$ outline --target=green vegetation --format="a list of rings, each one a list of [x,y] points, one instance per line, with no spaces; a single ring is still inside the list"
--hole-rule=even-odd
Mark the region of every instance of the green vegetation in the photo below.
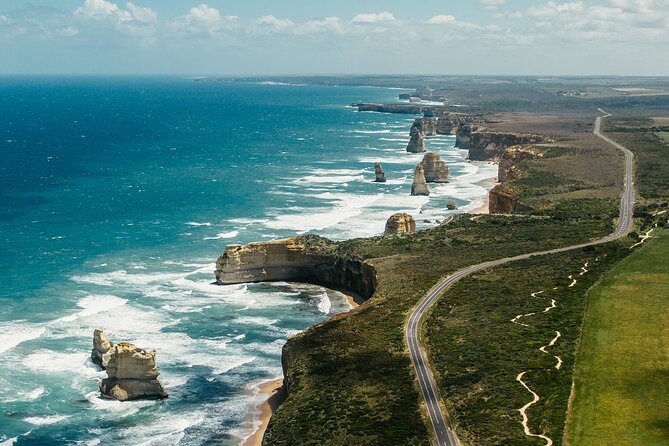
[[[669,359],[669,286],[669,230],[658,230],[656,237],[619,264],[589,293],[586,319],[575,371],[575,395],[567,436],[570,445],[591,446],[616,444],[650,446],[669,444]]]
[[[617,243],[517,262],[485,271],[461,280],[442,297],[426,325],[427,351],[453,424],[463,445],[544,445],[543,439],[525,437],[518,410],[533,399],[516,379],[519,372],[528,371],[523,380],[542,399],[527,410],[531,432],[548,436],[557,444],[561,443],[572,378],[572,369],[585,306],[587,290],[618,260],[628,254],[628,249]],[[544,353],[539,350],[556,336],[557,330],[561,335],[557,342]],[[532,314],[517,321],[528,327],[512,323],[514,316]],[[555,368],[557,362],[553,355],[559,356],[563,362],[559,370]],[[578,281],[571,288],[569,276],[573,276]],[[580,275],[586,262],[588,272]],[[543,291],[534,298],[530,294]],[[556,307],[551,309],[553,299]]]
[[[404,323],[410,310],[440,278],[468,265],[518,254],[574,244],[600,237],[613,231],[621,185],[622,155],[589,135],[589,127],[581,126],[579,131],[549,149],[547,157],[523,161],[524,176],[513,182],[522,200],[538,209],[520,216],[461,216],[447,225],[410,235],[361,239],[315,247],[347,257],[357,257],[373,263],[380,277],[376,295],[356,311],[333,318],[288,341],[283,351],[289,396],[271,419],[264,442],[273,445],[428,445],[430,436],[404,340]],[[528,410],[531,432],[549,434],[558,445],[561,440],[572,371],[588,288],[630,250],[633,239],[628,238],[605,246],[533,259],[483,272],[459,282],[438,301],[424,331],[440,389],[463,440],[469,444],[544,444],[540,439],[524,437],[517,410],[532,398],[515,379],[520,371],[529,370],[525,382],[543,398]],[[651,144],[632,147],[637,153],[639,178],[663,155]],[[556,309],[530,320],[531,327],[516,326],[509,321],[516,315],[545,308],[548,296],[559,301]],[[659,221],[666,202],[645,202],[638,216],[642,227]],[[653,171],[640,187],[642,193],[668,191],[669,179]],[[555,360],[537,349],[549,341],[558,329],[562,336],[552,351],[565,361],[560,371],[551,368]],[[577,274],[586,260],[592,267],[572,288],[566,288],[568,275]],[[544,289],[551,292],[536,301],[529,294]],[[628,133],[637,139],[644,132]]]
[[[666,144],[669,144],[669,131],[665,132],[659,132],[658,135]]]

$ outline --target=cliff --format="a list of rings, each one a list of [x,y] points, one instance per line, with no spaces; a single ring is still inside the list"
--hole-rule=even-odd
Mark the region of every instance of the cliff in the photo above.
[[[519,163],[525,160],[539,157],[543,157],[543,153],[536,148],[519,146],[513,146],[506,149],[500,159],[498,169],[498,181],[501,182],[510,181],[521,177],[522,173],[518,166]]]
[[[511,214],[531,210],[532,208],[519,202],[518,195],[508,183],[502,183],[494,187],[489,194],[489,212],[492,214]]]
[[[457,147],[469,149],[469,158],[472,160],[499,160],[507,148],[518,145],[535,144],[549,142],[547,139],[539,135],[531,134],[494,132],[484,131],[471,131],[471,126],[462,126],[469,127],[469,132],[463,129],[463,141],[468,138],[467,147],[460,145]]]
[[[420,103],[400,104],[365,103],[352,103],[351,107],[357,107],[359,112],[374,112],[400,114],[424,114],[427,116],[432,116],[440,114],[445,109],[443,106],[427,105],[421,105]]]
[[[443,183],[449,182],[449,176],[450,174],[449,169],[445,162],[441,160],[439,155],[435,153],[429,152],[424,155],[424,157],[420,164],[422,165],[424,172],[426,182]]]
[[[384,235],[392,235],[404,233],[412,233],[416,231],[416,224],[415,220],[411,215],[404,213],[396,213],[391,216],[386,222],[385,231]]]
[[[416,127],[419,129],[423,136],[436,136],[437,132],[438,118],[430,117],[425,117],[421,118],[416,118],[411,127]]]
[[[305,236],[267,242],[258,242],[245,245],[228,245],[216,262],[216,283],[220,285],[241,283],[271,281],[288,281],[309,283],[323,286],[349,294],[363,300],[370,298],[376,289],[377,281],[376,272],[372,265],[355,258],[345,258],[329,252],[322,246],[332,243],[325,239],[314,236]]]
[[[457,129],[461,126],[475,123],[479,118],[467,113],[455,113],[449,112],[439,116],[437,126],[437,134],[451,135],[456,134]]]

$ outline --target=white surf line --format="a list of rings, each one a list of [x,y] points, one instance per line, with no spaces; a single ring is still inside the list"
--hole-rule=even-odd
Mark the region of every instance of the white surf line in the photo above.
[[[642,244],[649,238],[651,238],[650,234],[654,231],[655,228],[651,228],[646,234],[641,237],[641,240],[637,243],[631,246],[630,249],[634,249],[633,248]]]
[[[550,342],[550,343],[545,346],[541,347],[539,350],[546,354],[550,354],[549,353],[546,349],[546,348],[554,346],[557,341],[561,336],[561,333],[558,331],[556,331],[556,335]],[[562,362],[563,362],[559,356],[553,355],[557,362],[555,366],[555,368],[559,370],[561,368]]]
[[[528,387],[522,379],[527,372],[528,371],[524,371],[517,375],[516,380],[521,383],[524,388],[533,395],[533,400],[522,407],[519,411],[521,415],[522,419],[521,423],[524,429],[525,436],[536,437],[541,438],[546,441],[546,446],[552,446],[553,442],[551,438],[540,434],[534,434],[529,430],[528,422],[527,409],[538,402],[540,399],[538,394],[537,394]]]

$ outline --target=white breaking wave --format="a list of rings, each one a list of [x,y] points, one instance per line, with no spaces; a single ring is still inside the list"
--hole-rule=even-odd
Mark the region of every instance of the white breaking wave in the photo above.
[[[219,233],[215,236],[211,237],[204,237],[203,240],[209,240],[226,239],[233,238],[238,236],[240,232],[238,230],[234,230],[234,231],[223,233]]]
[[[210,226],[213,225],[209,222],[202,222],[204,223],[196,222],[187,222],[184,224],[191,226]]]
[[[54,416],[40,417],[27,417],[22,420],[31,424],[39,426],[46,425],[54,424],[63,421],[69,417],[65,415],[52,415]]]

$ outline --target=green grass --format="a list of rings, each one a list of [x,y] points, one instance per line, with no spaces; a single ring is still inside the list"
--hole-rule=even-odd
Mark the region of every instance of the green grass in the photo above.
[[[426,324],[425,333],[430,360],[453,424],[463,445],[544,445],[544,440],[525,436],[518,410],[533,398],[515,379],[521,371],[528,371],[524,380],[542,399],[528,410],[529,424],[532,432],[547,435],[557,444],[561,443],[572,378],[572,369],[584,312],[587,290],[622,257],[627,254],[628,249],[615,242],[607,245],[517,262],[480,273],[462,280],[444,294]],[[546,355],[538,349],[555,337],[556,330],[562,335]],[[516,315],[536,313],[521,320],[528,328],[510,322]],[[556,360],[552,355],[557,355],[564,361],[560,369],[555,368]],[[580,277],[581,267],[588,261],[588,272]],[[577,278],[576,286],[570,287],[570,274]],[[554,298],[557,307],[545,313]],[[545,291],[536,297],[530,295],[538,291]]]
[[[665,143],[669,144],[669,132],[660,132],[658,135]]]
[[[586,321],[577,359],[575,374],[575,396],[567,434],[570,444],[574,446],[622,445],[657,446],[669,444],[669,230],[661,230],[656,237],[615,267],[589,294]]]

